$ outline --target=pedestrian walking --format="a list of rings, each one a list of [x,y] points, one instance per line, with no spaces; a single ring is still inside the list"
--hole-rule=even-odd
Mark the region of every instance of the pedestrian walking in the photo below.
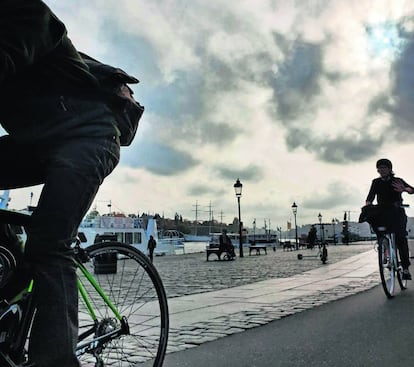
[[[310,249],[313,249],[315,244],[317,232],[315,227],[316,226],[312,225],[309,231],[307,238],[308,245]]]
[[[157,244],[157,243],[153,236],[151,235],[150,234],[150,239],[148,240],[148,244],[147,246],[149,258],[152,264],[153,260],[153,256],[154,250],[156,248]]]

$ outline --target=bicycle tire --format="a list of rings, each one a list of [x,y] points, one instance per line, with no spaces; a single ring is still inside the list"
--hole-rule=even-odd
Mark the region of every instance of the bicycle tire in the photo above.
[[[162,367],[167,347],[169,324],[168,306],[166,294],[160,277],[156,269],[144,254],[130,245],[116,242],[106,242],[89,246],[86,250],[90,260],[83,264],[119,311],[122,317],[127,319],[129,333],[110,341],[98,350],[92,351],[97,355],[92,355],[90,351],[86,353],[80,348],[82,341],[78,343],[78,357],[81,363],[95,362],[95,366],[111,366],[116,367],[137,366],[141,363],[147,362],[156,367]],[[82,343],[94,341],[93,339],[119,327],[121,321],[115,318],[112,312],[81,272],[78,276],[90,299],[97,317],[95,333],[84,339]],[[79,330],[80,336],[91,324],[89,314],[80,296],[79,307]],[[109,258],[112,263],[106,264],[102,261]]]
[[[387,298],[391,298],[394,296],[395,288],[395,279],[396,271],[395,264],[393,258],[395,255],[391,249],[389,239],[384,236],[378,239],[378,255],[380,276],[383,289],[385,294]]]
[[[396,251],[396,256],[395,254],[398,263],[397,274],[397,279],[401,290],[405,290],[407,289],[408,281],[407,279],[403,279],[402,272],[401,260],[398,253],[397,248]]]
[[[406,290],[407,288],[408,281],[407,280],[402,278],[402,270],[400,269],[398,269],[397,274],[397,279],[401,290]]]

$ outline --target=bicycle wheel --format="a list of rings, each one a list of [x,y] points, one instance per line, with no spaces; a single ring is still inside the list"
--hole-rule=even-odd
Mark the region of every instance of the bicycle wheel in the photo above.
[[[167,298],[160,278],[155,268],[144,254],[131,246],[115,242],[107,242],[90,246],[86,250],[89,256],[89,260],[83,264],[99,285],[119,312],[122,318],[116,317],[108,305],[93,287],[91,283],[80,270],[78,276],[96,316],[96,320],[91,320],[91,313],[82,296],[79,302],[79,339],[77,352],[80,362],[95,362],[95,367],[108,366],[120,367],[135,366],[151,360],[152,366],[157,367],[162,366],[167,346],[169,323]],[[121,334],[104,342],[103,346],[98,346],[97,340],[107,337],[117,330],[122,330]]]
[[[391,298],[394,296],[395,286],[395,281],[396,269],[395,264],[393,259],[394,257],[393,253],[391,250],[390,245],[389,238],[384,236],[378,239],[378,252],[379,266],[381,281],[385,295],[389,298]]]
[[[407,289],[407,287],[408,281],[402,277],[402,271],[401,261],[398,252],[398,250],[395,250],[396,254],[395,253],[395,258],[396,258],[398,263],[397,268],[397,279],[401,290],[403,290]]]

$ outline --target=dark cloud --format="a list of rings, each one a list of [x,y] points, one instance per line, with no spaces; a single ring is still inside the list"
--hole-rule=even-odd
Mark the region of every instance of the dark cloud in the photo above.
[[[198,185],[193,185],[189,187],[188,192],[189,195],[194,196],[201,196],[207,194],[209,194],[211,191],[211,187],[207,185],[197,184]]]
[[[393,25],[398,29],[401,47],[396,54],[396,58],[392,66],[391,78],[392,86],[390,90],[386,90],[372,98],[368,107],[367,114],[370,116],[378,116],[387,113],[390,119],[391,125],[386,132],[386,136],[383,136],[383,140],[404,142],[405,141],[412,141],[414,134],[414,92],[414,33],[406,30],[405,27],[407,23],[414,21],[414,17],[402,18],[401,22]],[[381,143],[376,146],[380,147]]]
[[[238,74],[234,64],[227,64],[220,60],[216,57],[211,55],[205,54],[204,55],[204,51],[200,56],[205,60],[202,73],[206,76],[208,76],[206,87],[207,96],[211,94],[214,95],[218,91],[227,91],[232,90],[237,87]]]
[[[414,122],[413,118],[414,114],[414,34],[406,35],[410,39],[407,39],[407,46],[401,54],[400,58],[395,62],[393,70],[393,87],[391,91],[391,97],[388,104],[385,105],[384,109],[391,113],[393,125],[398,139],[409,139],[411,140],[414,134]]]
[[[252,180],[259,181],[263,176],[263,169],[255,165],[250,165],[243,169],[238,169],[225,167],[225,168],[218,167],[217,169],[218,173],[221,178],[228,179],[236,181],[237,178],[239,178],[241,182],[246,181],[254,181]]]
[[[196,121],[190,121],[182,125],[179,138],[177,139],[189,140],[195,143],[204,144],[211,144],[219,146],[227,145],[231,143],[238,135],[242,133],[242,130],[233,127],[228,124],[222,122],[218,123],[203,121],[200,120]]]
[[[194,197],[202,196],[211,195],[211,197],[217,198],[227,193],[228,192],[228,188],[224,189],[225,188],[221,189],[214,188],[207,183],[205,184],[199,184],[191,185],[188,190],[188,194],[191,196],[196,196]]]
[[[328,162],[341,164],[360,161],[375,154],[383,139],[381,134],[375,137],[371,137],[363,132],[355,132],[353,139],[340,136],[328,139],[323,139],[315,136],[307,130],[295,129],[289,129],[286,138],[287,145],[290,149],[294,149],[300,146],[313,153],[321,160]]]
[[[240,129],[235,128],[225,123],[210,123],[201,125],[200,136],[206,143],[210,143],[218,145],[227,144],[233,140],[241,133]]]
[[[122,152],[122,164],[135,168],[143,168],[151,172],[159,175],[168,176],[176,175],[188,170],[200,163],[189,154],[190,153],[183,152],[168,146],[153,142],[143,142],[134,146],[135,149],[128,149]]]
[[[356,75],[346,75],[334,70],[324,68],[325,49],[335,42],[335,35],[329,33],[321,42],[307,42],[301,35],[273,33],[273,41],[283,57],[277,58],[253,43],[250,38],[246,39],[246,52],[235,53],[233,57],[220,57],[220,50],[210,53],[212,37],[223,37],[247,32],[236,15],[226,11],[215,13],[214,7],[205,10],[215,14],[215,21],[224,25],[219,32],[213,34],[201,30],[193,49],[195,57],[202,61],[197,69],[174,70],[174,77],[167,82],[162,71],[158,69],[158,52],[150,41],[125,29],[124,25],[107,19],[102,28],[102,38],[107,43],[116,45],[116,54],[108,54],[108,61],[123,60],[121,66],[141,79],[142,84],[135,88],[136,94],[147,110],[158,115],[156,130],[172,136],[170,142],[178,146],[183,141],[201,145],[210,144],[217,146],[230,143],[245,131],[226,122],[211,117],[215,107],[214,102],[221,93],[228,95],[239,88],[241,81],[251,82],[255,86],[269,87],[274,91],[269,112],[275,122],[283,125],[286,145],[289,150],[303,148],[323,161],[344,164],[363,160],[374,155],[381,148],[383,139],[382,132],[375,136],[362,129],[349,135],[327,135],[321,139],[320,132],[313,131],[312,126],[319,111],[322,85],[328,84],[332,85]],[[399,26],[401,36],[407,39],[408,44],[395,63],[393,76],[394,84],[392,91],[385,91],[372,99],[367,108],[366,115],[368,122],[383,113],[392,115],[393,128],[387,138],[412,139],[414,107],[412,88],[414,80],[414,46],[411,33],[405,30],[404,25],[413,19],[404,18]],[[197,164],[191,157],[191,153],[179,152],[167,157],[160,157],[161,153],[170,154],[169,150],[157,148],[158,160],[152,160],[151,166],[147,165],[147,169],[162,174],[170,174],[168,167],[162,163],[173,159],[171,163],[180,171]],[[225,178],[241,177],[245,174],[248,181],[251,171],[225,170],[219,172]],[[313,4],[305,13],[313,11],[317,17],[321,10]],[[184,13],[189,17],[193,8],[186,6]],[[180,167],[174,159],[184,159]],[[259,169],[251,175],[262,175]],[[219,38],[214,38],[214,42],[220,43]]]
[[[385,106],[389,106],[390,102],[390,94],[385,91],[377,95],[372,98],[368,105],[367,111],[367,115],[370,116],[375,116],[381,114],[387,107]]]
[[[303,42],[299,39],[290,42],[284,35],[274,34],[275,41],[285,55],[283,63],[278,66],[278,72],[273,76],[267,73],[268,81],[274,92],[274,104],[273,111],[276,120],[281,122],[285,128],[285,140],[289,151],[302,147],[323,161],[334,163],[345,164],[364,160],[376,154],[383,144],[384,137],[381,129],[377,134],[364,130],[364,120],[360,121],[361,126],[359,131],[352,131],[346,135],[327,135],[321,137],[321,131],[312,131],[312,125],[317,112],[320,107],[317,99],[320,95],[322,82],[333,84],[352,76],[325,70],[322,61],[324,54],[324,48],[328,42],[314,43]],[[366,116],[368,121],[386,112],[392,114],[393,122],[397,130],[412,137],[413,124],[412,119],[414,112],[414,93],[412,93],[414,82],[414,42],[402,54],[395,66],[395,85],[392,92],[386,90],[372,99],[367,107]],[[396,132],[390,132],[386,138],[391,138]]]
[[[308,114],[314,107],[311,102],[320,94],[320,80],[323,73],[322,62],[322,45],[304,42],[300,40],[295,40],[288,48],[286,39],[282,44],[282,49],[286,50],[285,60],[278,66],[278,72],[268,81],[274,92],[274,101],[276,105],[277,118],[281,120],[289,128],[292,119],[295,119],[304,114]],[[283,39],[280,35],[276,39]]]
[[[143,83],[147,86],[153,84],[155,80],[160,80],[161,76],[161,72],[154,61],[157,57],[157,50],[143,37],[139,35],[126,32],[125,24],[120,25],[116,20],[108,17],[102,19],[102,23],[99,34],[100,40],[96,41],[113,46],[108,49],[104,57],[104,62],[118,66],[124,69],[128,72],[134,75]]]

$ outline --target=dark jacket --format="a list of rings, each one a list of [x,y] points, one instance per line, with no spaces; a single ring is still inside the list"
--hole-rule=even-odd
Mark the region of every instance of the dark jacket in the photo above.
[[[393,180],[398,179],[402,181],[405,186],[412,187],[403,180],[394,176],[390,176],[388,180],[384,180],[379,177],[373,180],[366,200],[372,203],[377,196],[377,204],[385,206],[400,206],[403,201],[402,197],[402,193],[395,191],[392,185]]]
[[[148,242],[148,244],[147,248],[150,250],[151,250],[155,249],[157,244],[155,239],[154,238],[150,238]]]
[[[0,122],[6,131],[17,140],[23,142],[35,142],[45,140],[53,140],[77,136],[106,136],[114,133],[115,121],[92,121],[80,124],[74,119],[66,120],[64,114],[58,113],[70,109],[71,100],[81,99],[101,102],[96,91],[97,83],[68,37],[65,26],[41,0],[0,0]]]

